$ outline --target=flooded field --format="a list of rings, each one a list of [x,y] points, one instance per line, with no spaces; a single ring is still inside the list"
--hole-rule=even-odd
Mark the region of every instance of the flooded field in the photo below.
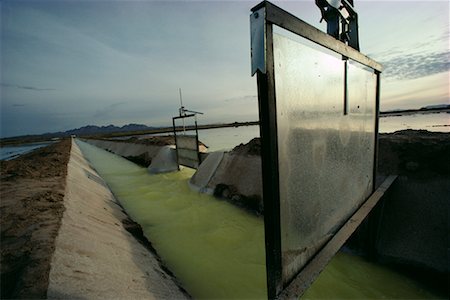
[[[45,142],[41,143],[37,143],[11,146],[0,147],[0,160],[8,160],[13,159],[19,156],[30,152],[42,147],[48,146],[52,142]]]

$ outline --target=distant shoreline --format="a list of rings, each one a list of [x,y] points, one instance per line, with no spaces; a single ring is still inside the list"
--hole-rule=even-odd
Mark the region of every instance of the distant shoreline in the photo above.
[[[134,135],[132,136],[141,135],[151,134],[168,133],[173,133],[174,130],[173,127],[167,127],[165,128],[161,128],[141,131],[131,132],[123,132],[107,134],[99,134],[103,137],[109,138],[112,137],[120,137]],[[250,122],[238,122],[222,124],[214,124],[198,125],[197,128],[199,130],[212,129],[223,128],[259,125],[259,121],[252,121]],[[175,129],[177,132],[186,130],[187,131],[195,130],[195,126],[185,126],[184,128],[181,126],[177,126]],[[97,134],[93,136],[98,136]]]
[[[0,147],[34,143],[54,140],[58,140],[65,137],[70,137],[70,134],[65,135],[48,133],[49,134],[35,135],[30,135],[14,137],[2,138],[0,140]],[[129,136],[134,136],[152,134],[169,133],[173,133],[173,127],[163,127],[159,128],[154,128],[145,130],[129,131],[106,133],[91,134],[77,135],[77,137],[90,138],[111,138]],[[215,124],[197,125],[197,130],[235,127],[259,125],[259,121],[251,121],[249,122],[238,122],[219,124]],[[195,126],[187,126],[184,128],[180,126],[176,126],[176,131],[191,130],[195,130]]]
[[[58,133],[45,133],[47,134],[35,135],[29,135],[13,137],[0,138],[0,147],[34,143],[54,140],[58,140],[62,138],[71,136],[70,134]],[[88,134],[83,134],[77,135],[78,137],[89,138],[96,138],[100,137],[105,138],[112,138],[128,136],[135,136],[166,133],[173,133],[173,127],[168,127],[152,128],[141,130],[136,130],[113,132],[107,133],[103,132]],[[388,111],[380,111],[379,116],[380,118],[391,117],[398,117],[416,114],[427,114],[450,113],[450,105],[443,107],[426,107],[418,109],[412,109]],[[197,127],[198,130],[212,129],[259,125],[259,121],[251,121],[247,122],[240,122],[199,125]],[[184,128],[178,126],[175,131],[190,130],[195,130],[195,126],[187,126]]]
[[[416,114],[420,114],[441,113],[450,113],[450,105],[446,107],[427,108],[415,109],[398,110],[390,111],[380,111],[380,117],[401,116]]]

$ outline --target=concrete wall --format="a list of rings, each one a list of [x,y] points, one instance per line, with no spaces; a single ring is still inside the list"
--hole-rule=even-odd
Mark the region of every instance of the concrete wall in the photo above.
[[[135,239],[122,225],[122,220],[128,220],[127,216],[123,211],[106,185],[96,172],[92,169],[84,158],[78,146],[73,142],[68,168],[67,180],[64,201],[65,210],[55,245],[55,250],[51,263],[51,268],[49,277],[48,298],[91,299],[183,299],[188,297],[178,287],[172,277],[163,270],[157,258]]]
[[[146,166],[149,166],[152,160],[158,153],[163,146],[159,146],[140,144],[117,141],[101,140],[87,139],[83,141],[103,149],[121,156]]]
[[[119,141],[99,140],[87,139],[83,141],[128,159],[140,165],[147,167],[150,173],[161,173],[177,171],[178,169],[175,146],[173,145],[157,146]],[[203,152],[201,157],[205,159],[208,154],[204,153],[207,149],[204,145],[200,145],[199,149]]]
[[[210,154],[202,163],[190,181],[190,185],[196,190],[214,195],[226,199],[232,203],[259,214],[263,213],[262,192],[261,163],[261,157],[256,155],[236,154],[228,152],[216,152]]]
[[[450,134],[438,133],[432,133],[425,131],[406,130],[392,134],[381,135],[379,151],[379,175],[385,175],[392,173],[400,175],[379,212],[379,226],[377,234],[376,250],[380,260],[416,266],[440,272],[449,272],[448,253],[448,234],[449,230],[448,219],[448,212],[450,201]]]
[[[376,250],[380,259],[384,261],[408,264],[435,270],[441,272],[449,272],[448,253],[448,214],[450,191],[450,178],[433,178],[423,179],[400,176],[390,192],[380,215],[378,237],[376,243]]]
[[[399,174],[398,179],[388,192],[387,196],[352,237],[348,244],[354,249],[369,252],[372,257],[380,261],[415,267],[436,272],[449,272],[448,251],[448,211],[450,199],[450,147],[450,134],[434,133],[423,131],[408,130],[391,134],[381,134],[379,145],[378,182],[387,174]]]

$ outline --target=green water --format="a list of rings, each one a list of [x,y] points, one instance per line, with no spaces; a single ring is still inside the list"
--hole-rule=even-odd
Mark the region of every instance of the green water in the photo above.
[[[247,213],[226,202],[218,200],[210,196],[191,191],[188,186],[188,180],[194,171],[186,168],[174,173],[154,175],[149,175],[146,169],[138,166],[120,157],[82,142],[76,141],[83,153],[100,175],[104,178],[131,218],[141,225],[146,236],[151,242],[165,263],[181,282],[187,291],[195,298],[222,298],[231,299],[266,298],[264,239],[263,220]],[[436,298],[436,296],[420,288],[417,283],[388,269],[367,262],[360,258],[340,252],[331,262],[304,296],[303,299],[351,299]]]
[[[420,287],[417,282],[387,268],[367,261],[360,257],[341,252],[339,252],[303,296],[302,299],[436,299],[439,297]]]
[[[77,141],[84,155],[107,183],[130,217],[142,226],[144,232],[168,267],[180,280],[187,291],[195,298],[266,298],[263,219],[253,216],[223,201],[219,201],[210,196],[191,191],[188,185],[188,180],[193,174],[193,170],[185,168],[181,171],[167,174],[149,175],[146,170],[122,158],[82,142]]]

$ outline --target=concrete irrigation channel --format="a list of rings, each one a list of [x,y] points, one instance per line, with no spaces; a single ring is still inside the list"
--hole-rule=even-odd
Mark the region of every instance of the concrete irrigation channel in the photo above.
[[[371,256],[381,261],[418,268],[419,273],[431,275],[432,278],[441,278],[435,282],[441,283],[448,269],[445,253],[445,220],[444,207],[448,204],[445,196],[449,191],[448,170],[446,166],[445,158],[449,151],[449,144],[448,134],[430,134],[422,132],[406,131],[395,134],[382,135],[380,143],[380,164],[379,172],[380,178],[393,172],[400,174],[400,179],[393,189],[390,200],[383,204],[383,208],[370,216],[348,243],[351,248],[358,252],[370,252]],[[255,139],[246,145],[242,145],[230,152],[220,152],[210,153],[190,179],[188,184],[195,190],[212,194],[256,215],[262,214],[264,210],[261,206],[259,141]],[[377,234],[373,232],[373,223],[377,224]],[[424,213],[428,221],[424,224]],[[394,232],[391,228],[398,228]],[[423,241],[427,241],[425,247]]]
[[[66,209],[64,213],[55,246],[55,250],[52,260],[47,297],[52,298],[120,298],[177,299],[187,298],[186,294],[179,288],[172,277],[163,270],[157,257],[150,252],[140,243],[122,226],[122,221],[129,219],[104,182],[84,158],[77,144],[72,142],[71,156],[68,165],[67,181],[64,202]]]
[[[148,170],[97,148],[72,141],[67,157],[59,155],[65,146],[52,145],[9,162],[2,162],[1,192],[2,196],[2,298],[130,298],[161,299],[204,298],[265,298],[265,262],[262,208],[260,203],[259,146],[257,139],[232,151],[209,154],[197,171],[185,168],[178,172],[150,175]],[[448,266],[446,252],[448,196],[450,192],[448,159],[450,146],[449,135],[408,131],[381,137],[379,174],[401,174],[388,199],[362,225],[346,245],[347,251],[367,254],[377,261],[402,266],[418,275],[411,279],[341,251],[307,292],[306,298],[347,297],[351,294],[361,298],[434,298],[445,297]],[[87,140],[91,144],[125,157],[148,157],[148,164],[165,163],[173,158],[169,155],[158,155],[162,149],[171,149],[170,145],[143,146],[133,143],[99,140]],[[375,235],[373,224],[377,224]]]

